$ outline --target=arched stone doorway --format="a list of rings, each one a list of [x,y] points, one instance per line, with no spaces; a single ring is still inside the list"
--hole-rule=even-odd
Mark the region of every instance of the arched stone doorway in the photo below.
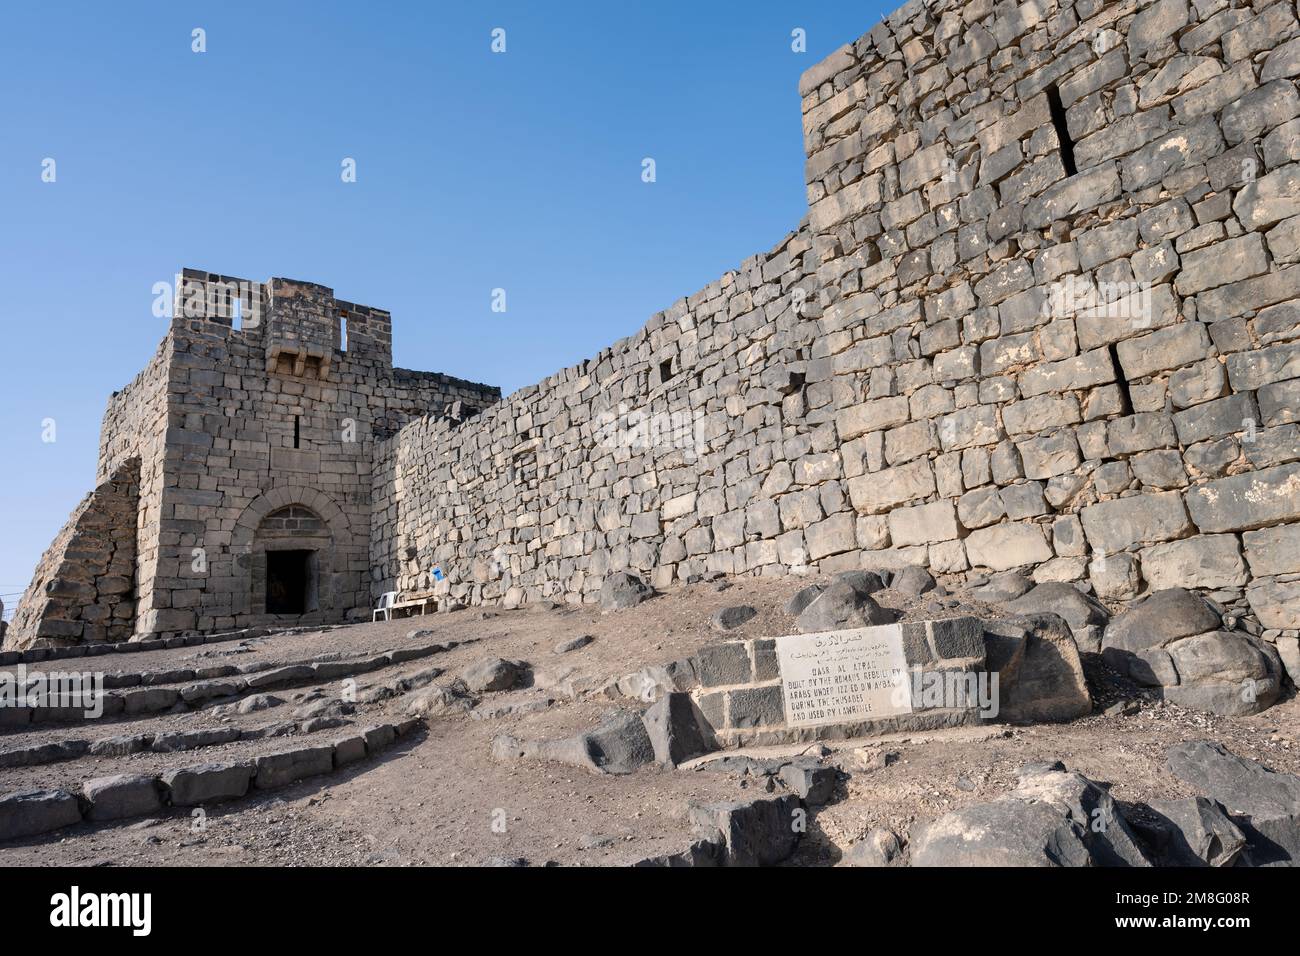
[[[298,616],[319,611],[321,607],[321,585],[322,563],[327,574],[332,563],[333,543],[328,527],[319,515],[302,505],[289,505],[271,513],[262,519],[255,534],[255,552],[253,564],[253,590],[262,592],[265,614]]]
[[[240,517],[231,539],[242,614],[254,620],[314,623],[340,619],[350,608],[352,595],[345,586],[350,578],[347,556],[356,548],[345,515],[326,495],[314,489],[281,486],[256,499]]]

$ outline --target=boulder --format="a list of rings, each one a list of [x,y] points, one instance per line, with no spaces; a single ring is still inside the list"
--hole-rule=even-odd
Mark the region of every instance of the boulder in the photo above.
[[[970,593],[973,598],[987,603],[1000,604],[1013,600],[1033,589],[1035,585],[1032,579],[1018,571],[1007,571],[992,575],[985,584],[971,589]]]
[[[121,774],[92,779],[83,784],[83,794],[89,805],[87,819],[98,822],[146,815],[159,811],[162,807],[158,779],[153,776]]]
[[[1054,614],[1031,614],[1024,619],[1027,626],[1022,651],[1017,654],[1013,651],[1007,660],[1016,666],[1005,669],[999,668],[999,716],[1006,720],[1019,723],[1071,720],[1092,713],[1092,704],[1076,642],[1064,620]],[[986,624],[986,647],[989,647],[988,628]],[[996,635],[992,644],[999,643]]]
[[[754,607],[746,605],[737,605],[724,608],[714,613],[710,619],[710,624],[714,631],[727,632],[744,624],[756,616],[758,612]]]
[[[600,605],[603,611],[623,610],[637,605],[653,595],[653,591],[638,577],[628,572],[617,572],[606,577],[602,583],[600,594]]]
[[[874,828],[862,839],[852,844],[842,856],[841,865],[856,867],[887,867],[902,855],[902,847],[899,838],[893,831],[883,828]]]
[[[1044,867],[1081,867],[1091,865],[1091,857],[1083,839],[1083,829],[1047,804],[1026,802],[1007,796],[991,802],[977,804],[947,814],[932,822],[914,829],[911,835],[911,864],[918,867],[987,866]]]
[[[1242,857],[1247,845],[1245,834],[1234,824],[1219,804],[1203,796],[1178,800],[1157,800],[1150,803],[1151,816],[1141,821],[1134,820],[1134,829],[1152,849],[1154,861],[1158,866],[1215,867],[1229,867],[1237,863]]]
[[[472,709],[476,701],[471,696],[463,681],[456,680],[446,684],[428,688],[413,696],[406,708],[406,713],[413,717],[431,717],[454,713],[463,713]]]
[[[583,635],[572,639],[561,642],[553,648],[555,654],[562,654],[569,653],[587,646],[595,640],[594,636],[588,635]]]
[[[1046,867],[1101,866],[1150,866],[1143,851],[1112,797],[1105,789],[1080,774],[1056,769],[1059,763],[1025,768],[1017,787],[1007,796],[952,812],[912,832],[912,865],[917,866],[1023,866]]]
[[[1273,704],[1280,694],[1282,669],[1275,650],[1264,642],[1240,632],[1218,631],[1184,638],[1170,643],[1166,648],[1177,676],[1177,684],[1162,684],[1163,697],[1181,706],[1208,711],[1225,716],[1244,716],[1260,712]]]
[[[847,584],[860,594],[868,596],[885,589],[887,585],[883,576],[886,572],[862,570],[842,571],[835,575],[834,580]]]
[[[1292,774],[1272,771],[1255,761],[1237,756],[1219,744],[1207,741],[1195,741],[1173,745],[1166,754],[1170,772],[1201,794],[1223,805],[1246,837],[1252,862],[1259,865],[1300,864],[1300,778]]]
[[[674,692],[665,695],[646,711],[642,718],[653,749],[656,762],[668,768],[673,768],[690,759],[715,750],[717,746],[712,729],[688,693]]]
[[[822,592],[826,588],[822,585],[810,585],[801,589],[792,596],[785,606],[786,613],[793,617],[798,617]]]
[[[1220,616],[1204,599],[1194,592],[1180,587],[1157,592],[1114,618],[1106,628],[1102,643],[1102,653],[1106,662],[1122,673],[1128,674],[1130,660],[1136,653],[1149,647],[1162,647],[1176,639],[1218,629],[1221,625]]]
[[[914,565],[909,565],[894,572],[890,580],[890,589],[906,596],[916,597],[935,588],[936,583],[932,575],[924,568]]]
[[[1024,615],[1037,614],[1054,614],[1063,619],[1076,634],[1091,626],[1105,626],[1110,618],[1109,611],[1098,601],[1067,582],[1043,582],[1015,599],[1001,603],[1003,609],[1011,613]]]
[[[870,597],[861,593],[845,582],[836,581],[812,601],[797,618],[796,625],[801,632],[808,633],[871,626],[893,622],[897,617],[896,613],[880,606]]]
[[[606,715],[596,728],[559,740],[523,741],[508,735],[500,735],[492,741],[492,756],[500,760],[529,758],[559,762],[582,767],[597,772],[620,775],[630,773],[654,761],[656,753],[645,724],[639,714],[629,711],[613,711]]]
[[[477,693],[503,691],[509,690],[525,684],[530,671],[529,665],[523,661],[508,660],[500,658],[487,658],[470,665],[461,675],[461,679],[470,692]]]
[[[1223,630],[1220,614],[1203,597],[1185,588],[1162,590],[1114,619],[1107,628],[1103,640],[1103,656],[1108,664],[1139,683],[1159,689],[1166,699],[1185,707],[1231,716],[1250,715],[1273,705],[1280,693],[1283,674],[1282,661],[1274,647],[1246,633]]]
[[[803,757],[781,767],[778,774],[781,781],[791,792],[799,796],[808,806],[820,806],[830,801],[839,774],[834,767],[824,765],[814,757]]]
[[[800,837],[800,828],[796,824],[796,811],[801,809],[799,799],[792,794],[776,798],[762,798],[747,802],[735,802],[691,806],[689,812],[691,822],[702,837],[722,847],[720,863],[725,866],[766,866],[782,862],[794,852]]]

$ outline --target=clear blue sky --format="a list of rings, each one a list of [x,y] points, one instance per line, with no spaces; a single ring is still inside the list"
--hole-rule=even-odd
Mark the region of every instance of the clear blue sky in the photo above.
[[[165,332],[165,320],[152,316],[153,285],[187,266],[258,280],[280,275],[331,285],[339,297],[393,312],[396,364],[515,388],[532,383],[636,330],[654,313],[778,241],[806,213],[798,85],[801,71],[870,28],[896,2],[780,3],[8,3],[0,27],[0,317],[4,322],[0,383],[0,596],[25,587],[42,552],[93,482],[99,424],[107,397],[142,369]],[[490,311],[491,289],[507,289],[507,313]],[[191,30],[206,29],[207,53],[192,53]],[[491,30],[505,29],[507,53],[491,53]],[[640,181],[644,157],[657,161],[657,183]],[[339,178],[344,157],[356,159],[357,183]],[[791,51],[793,29],[806,30],[807,53]],[[57,441],[42,442],[42,420],[56,421]],[[44,159],[55,159],[56,182],[41,182]]]

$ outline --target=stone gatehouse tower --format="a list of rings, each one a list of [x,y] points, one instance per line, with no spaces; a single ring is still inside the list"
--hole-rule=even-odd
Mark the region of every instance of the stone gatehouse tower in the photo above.
[[[370,605],[369,557],[372,449],[410,419],[427,416],[464,420],[500,398],[499,389],[437,374],[393,368],[390,313],[336,299],[323,285],[280,278],[261,283],[186,269],[179,278],[169,333],[143,372],[110,399],[103,421],[95,490],[83,500],[44,556],[5,636],[6,648],[125,640],[136,634],[160,634],[278,622],[325,623],[343,621],[350,610]]]

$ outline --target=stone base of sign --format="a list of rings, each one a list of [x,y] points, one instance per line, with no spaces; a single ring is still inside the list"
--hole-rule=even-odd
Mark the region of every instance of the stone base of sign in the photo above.
[[[832,740],[897,732],[918,732],[974,725],[994,718],[996,714],[982,715],[978,701],[971,700],[960,706],[928,706],[924,697],[913,696],[913,712],[816,726],[791,726],[787,719],[783,684],[777,658],[777,638],[760,638],[746,641],[722,643],[703,648],[694,659],[701,684],[692,693],[723,748]],[[902,623],[902,650],[914,688],[932,685],[950,675],[987,675],[982,622],[969,616],[944,620]]]

